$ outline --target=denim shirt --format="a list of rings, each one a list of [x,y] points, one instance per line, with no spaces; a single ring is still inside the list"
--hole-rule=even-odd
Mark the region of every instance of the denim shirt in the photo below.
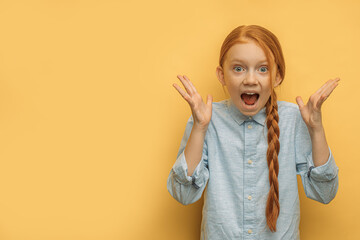
[[[278,105],[280,136],[280,151],[278,156],[279,166],[278,172],[280,212],[277,222],[277,231],[272,233],[267,226],[265,212],[267,198],[269,190],[269,175],[266,154],[268,146],[265,108],[261,109],[255,116],[249,117],[242,114],[230,99],[212,103],[212,117],[205,136],[202,157],[192,176],[187,176],[188,167],[185,159],[184,150],[193,125],[192,115],[188,120],[176,159],[167,180],[167,188],[172,197],[182,204],[187,205],[199,201],[204,191],[204,203],[202,212],[201,233],[200,239],[214,240],[251,239],[267,240],[278,239],[300,239],[299,227],[300,217],[300,211],[297,179],[296,174],[300,175],[306,196],[321,203],[327,204],[335,197],[338,187],[338,169],[331,151],[327,162],[323,165],[314,168],[311,139],[307,127],[303,120],[297,105],[289,102],[278,101]]]

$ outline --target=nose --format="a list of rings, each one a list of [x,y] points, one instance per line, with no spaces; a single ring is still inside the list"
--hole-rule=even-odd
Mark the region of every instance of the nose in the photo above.
[[[246,85],[253,85],[257,84],[257,80],[255,75],[256,74],[251,71],[248,71],[243,82]]]

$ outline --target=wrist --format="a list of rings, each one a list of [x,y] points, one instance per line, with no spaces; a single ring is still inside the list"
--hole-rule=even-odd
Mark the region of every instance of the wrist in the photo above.
[[[320,126],[310,127],[308,127],[309,133],[311,137],[316,136],[325,135],[325,131],[322,125],[318,125]]]
[[[205,134],[207,130],[208,126],[209,125],[206,125],[202,126],[195,123],[194,123],[192,131],[200,132]]]

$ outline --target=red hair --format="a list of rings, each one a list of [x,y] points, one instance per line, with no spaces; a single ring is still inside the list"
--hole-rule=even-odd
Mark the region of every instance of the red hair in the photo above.
[[[273,86],[277,73],[280,78],[279,84],[281,84],[285,75],[285,62],[280,44],[276,36],[268,30],[258,25],[243,25],[236,28],[225,38],[220,51],[219,65],[222,67],[226,58],[226,54],[232,46],[238,43],[245,43],[249,40],[255,41],[263,50],[269,63],[270,75],[270,81],[272,88],[270,97],[265,106],[266,108],[266,123],[268,131],[267,138],[268,144],[267,155],[266,155],[269,171],[269,179],[270,189],[268,195],[266,207],[266,213],[267,225],[272,232],[276,232],[276,223],[280,212],[279,195],[279,188],[278,177],[279,169],[278,156],[280,147],[279,137],[280,133],[278,124],[279,118],[278,112],[277,97]]]

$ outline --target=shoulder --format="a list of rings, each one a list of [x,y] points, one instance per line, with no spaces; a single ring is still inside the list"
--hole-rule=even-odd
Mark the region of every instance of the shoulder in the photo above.
[[[212,102],[212,114],[209,126],[210,131],[212,130],[210,129],[216,128],[222,126],[231,119],[229,109],[229,99],[225,99],[217,102]]]
[[[279,118],[282,120],[286,120],[284,119],[296,121],[302,118],[301,117],[301,116],[299,108],[297,104],[289,102],[283,101],[278,101],[278,108]]]
[[[298,105],[294,103],[283,101],[278,101],[278,110],[280,115],[280,112],[284,114],[296,114],[300,112]]]
[[[226,100],[222,100],[217,102],[212,102],[212,108],[213,114],[224,114],[225,111],[227,111],[228,105],[228,103],[229,99],[224,99]]]
[[[226,108],[228,103],[229,99],[224,99],[226,100],[222,100],[217,102],[212,102],[213,109],[214,108],[218,109],[222,109]]]
[[[287,111],[299,111],[299,108],[297,104],[285,101],[277,101],[279,110],[281,109]]]

